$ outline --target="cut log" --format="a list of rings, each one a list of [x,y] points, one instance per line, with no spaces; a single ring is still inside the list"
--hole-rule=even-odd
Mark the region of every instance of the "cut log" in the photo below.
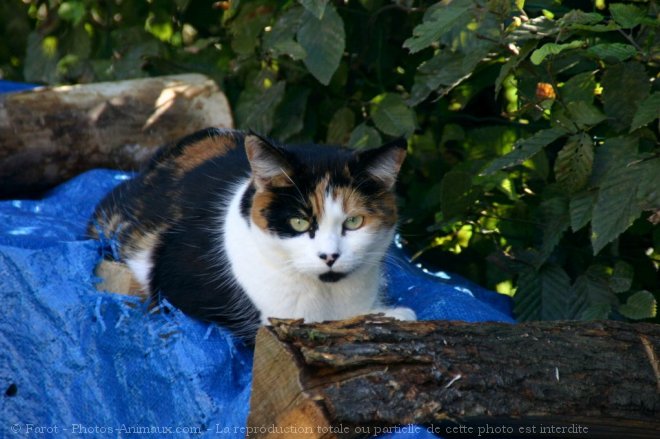
[[[305,434],[310,438],[354,437],[394,431],[428,430],[442,436],[523,437],[660,438],[660,325],[627,323],[611,321],[587,322],[540,322],[517,324],[448,322],[444,321],[401,322],[378,316],[366,316],[344,321],[309,324],[291,320],[271,320],[273,326],[263,328],[258,332],[254,361],[251,407],[246,433],[251,437],[272,438]]]
[[[155,148],[199,129],[211,126],[230,128],[233,124],[230,109],[225,96],[211,79],[199,74],[180,75],[84,85],[54,87],[0,95],[0,197],[30,196],[53,186],[91,168],[103,167],[135,171]]]
[[[133,275],[131,271],[126,264],[119,262],[108,260],[103,260],[96,266],[95,274],[101,281],[95,285],[97,290],[135,296],[139,297],[145,300],[149,298]]]

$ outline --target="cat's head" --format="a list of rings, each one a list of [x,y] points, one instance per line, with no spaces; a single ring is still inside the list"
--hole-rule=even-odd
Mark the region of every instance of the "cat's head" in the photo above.
[[[267,140],[254,135],[248,135],[244,141],[252,172],[252,197],[250,205],[243,206],[243,213],[262,235],[269,252],[281,260],[276,261],[300,274],[314,277],[325,282],[336,282],[364,269],[373,268],[379,264],[392,239],[397,220],[397,213],[394,188],[398,173],[406,154],[406,141],[401,139],[374,149],[358,151],[328,146],[278,146]]]

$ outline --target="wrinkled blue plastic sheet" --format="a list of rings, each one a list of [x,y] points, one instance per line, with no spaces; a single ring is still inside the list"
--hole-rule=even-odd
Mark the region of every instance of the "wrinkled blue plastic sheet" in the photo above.
[[[31,84],[4,80],[0,80],[0,93],[4,93],[20,91],[27,90],[35,88],[35,85]]]
[[[251,376],[251,352],[220,327],[192,319],[173,309],[168,312],[151,312],[136,298],[96,291],[93,270],[101,255],[101,243],[85,238],[85,224],[97,201],[116,184],[130,176],[121,172],[97,170],[82,175],[59,187],[40,201],[19,200],[0,202],[0,299],[5,311],[0,319],[0,389],[5,392],[0,409],[4,427],[55,426],[70,433],[93,431],[115,436],[124,428],[138,427],[185,428],[200,429],[211,437],[228,428],[231,436],[242,436],[240,429],[246,424]],[[445,319],[510,321],[508,300],[457,278],[444,279],[446,274],[433,275],[409,264],[393,249],[387,268],[393,302],[412,307],[422,319]]]
[[[179,437],[244,437],[249,404],[252,352],[219,326],[195,320],[166,305],[169,312],[152,312],[136,298],[95,290],[94,268],[102,256],[102,244],[85,237],[85,225],[95,205],[107,192],[131,175],[117,171],[93,170],[56,188],[40,200],[12,200],[0,202],[0,301],[4,309],[0,321],[0,437],[81,437],[136,437],[133,433],[147,430],[155,434],[150,437]],[[413,308],[421,319],[453,319],[469,321],[512,321],[508,299],[449,274],[428,272],[407,262],[394,246],[386,264],[392,302]],[[423,426],[416,431],[382,436],[395,439],[432,437]]]

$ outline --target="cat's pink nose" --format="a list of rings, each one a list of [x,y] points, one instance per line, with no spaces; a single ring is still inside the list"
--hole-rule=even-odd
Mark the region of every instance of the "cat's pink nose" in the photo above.
[[[325,261],[327,266],[331,267],[339,257],[341,255],[338,253],[333,253],[328,255],[327,253],[319,253],[318,255],[321,259]]]

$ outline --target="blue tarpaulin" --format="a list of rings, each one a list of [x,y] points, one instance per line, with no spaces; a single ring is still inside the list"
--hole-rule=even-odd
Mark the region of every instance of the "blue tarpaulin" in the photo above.
[[[250,396],[252,352],[219,326],[193,319],[164,303],[169,312],[150,309],[136,298],[95,290],[94,267],[102,257],[102,244],[85,236],[86,223],[97,202],[116,185],[131,177],[128,173],[106,170],[93,170],[64,183],[39,200],[9,200],[0,202],[0,302],[4,308],[0,321],[0,438],[37,435],[41,437],[130,437],[137,431],[199,437],[244,437]],[[432,273],[408,263],[394,245],[387,266],[391,301],[413,308],[421,319],[445,319],[512,322],[509,300],[450,274]],[[417,434],[402,433],[386,436],[393,438],[431,437],[423,427]]]

